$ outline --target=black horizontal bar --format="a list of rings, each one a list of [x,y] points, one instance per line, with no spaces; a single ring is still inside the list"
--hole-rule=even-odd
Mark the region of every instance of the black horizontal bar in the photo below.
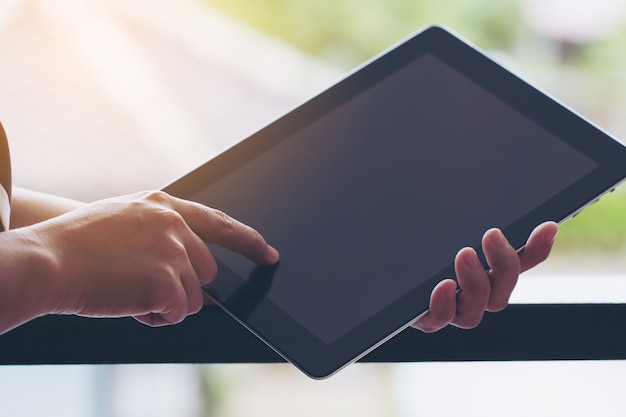
[[[266,363],[283,361],[279,356],[220,309],[216,307],[205,307],[201,312],[178,325],[152,329],[131,319],[89,319],[72,316],[47,316],[35,320],[0,336],[0,364],[104,364],[127,363]],[[487,315],[480,326],[469,331],[450,327],[433,334],[425,334],[413,329],[406,330],[371,353],[361,361],[370,362],[460,361],[582,360],[626,359],[626,304],[588,304],[582,305],[511,305],[503,312]]]

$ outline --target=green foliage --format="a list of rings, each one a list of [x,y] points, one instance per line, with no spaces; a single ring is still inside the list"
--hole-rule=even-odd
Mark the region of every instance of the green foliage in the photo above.
[[[624,52],[626,48],[626,26],[624,26],[621,31],[612,36],[601,41],[590,43],[584,46],[581,51],[580,64],[590,71],[599,76],[610,77],[613,81],[623,79],[626,66],[626,55]]]
[[[561,226],[555,247],[555,251],[619,251],[626,250],[626,190],[621,188],[616,191],[604,197],[598,202],[587,208],[581,213]]]
[[[507,48],[514,40],[519,21],[518,5],[516,0],[503,0],[496,2],[489,0],[443,0],[439,1],[415,0],[339,0],[331,1],[309,0],[206,0],[213,6],[267,33],[283,39],[311,53],[347,66],[358,64],[422,27],[427,25],[442,24],[451,27],[485,48]]]

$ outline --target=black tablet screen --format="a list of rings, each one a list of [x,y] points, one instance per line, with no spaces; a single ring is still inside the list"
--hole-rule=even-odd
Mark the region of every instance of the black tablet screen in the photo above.
[[[219,209],[258,229],[281,253],[281,264],[264,296],[324,342],[331,343],[449,265],[460,248],[478,244],[483,233],[490,227],[504,228],[597,167],[596,163],[435,57],[427,53],[319,117],[190,198]],[[248,276],[254,265],[240,256],[219,248],[213,248],[217,257],[243,278]]]

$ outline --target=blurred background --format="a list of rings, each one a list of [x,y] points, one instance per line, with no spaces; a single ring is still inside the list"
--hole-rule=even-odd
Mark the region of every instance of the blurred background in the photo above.
[[[11,142],[14,184],[87,201],[160,187],[178,178],[342,77],[348,71],[425,25],[444,23],[523,77],[617,137],[626,139],[626,3],[620,0],[332,0],[0,0],[0,117]],[[312,382],[288,365],[168,365],[0,367],[0,415],[127,416],[382,416],[451,415],[480,416],[624,415],[621,399],[626,363],[600,362],[353,365],[327,381]],[[622,187],[562,226],[553,256],[542,266],[524,275],[513,297],[514,302],[626,302],[626,190]],[[616,331],[624,331],[623,319],[617,318]]]

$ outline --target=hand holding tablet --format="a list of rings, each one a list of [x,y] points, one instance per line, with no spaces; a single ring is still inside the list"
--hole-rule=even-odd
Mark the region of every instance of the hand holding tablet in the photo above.
[[[429,311],[415,322],[412,326],[426,332],[438,331],[449,324],[463,328],[472,328],[479,324],[485,312],[500,311],[506,307],[510,296],[517,282],[519,274],[539,264],[548,257],[558,230],[558,224],[551,222],[547,222],[534,229],[522,253],[517,253],[498,229],[490,229],[483,238],[483,249],[491,269],[487,271],[483,268],[475,251],[470,248],[464,248],[456,255],[455,266],[458,283],[451,279],[443,280],[433,289]]]
[[[489,263],[495,231],[482,241],[483,234],[490,228],[501,229],[511,245],[502,257],[519,263],[522,270],[548,255],[542,242],[553,239],[555,225],[548,223],[526,242],[535,226],[547,222],[561,223],[623,181],[626,176],[626,150],[622,144],[485,56],[479,50],[442,28],[432,27],[416,34],[357,69],[341,81],[166,188],[170,194],[219,209],[260,231],[281,253],[281,261],[273,267],[260,267],[241,256],[218,246],[210,246],[220,268],[216,280],[202,287],[220,306],[289,361],[314,378],[324,378],[361,357],[420,318],[416,326],[432,331],[449,321],[465,328],[475,324],[485,309],[498,309],[507,303],[497,294],[506,294],[516,278],[499,272],[510,268]],[[452,309],[452,285],[448,277],[458,282],[462,291]],[[425,316],[432,294],[436,308]],[[467,293],[479,303],[471,305],[465,301]],[[483,268],[475,266],[474,250]],[[448,298],[450,303],[437,303],[439,297]],[[454,256],[465,247],[458,257],[455,271]],[[517,262],[512,253],[521,251]]]

